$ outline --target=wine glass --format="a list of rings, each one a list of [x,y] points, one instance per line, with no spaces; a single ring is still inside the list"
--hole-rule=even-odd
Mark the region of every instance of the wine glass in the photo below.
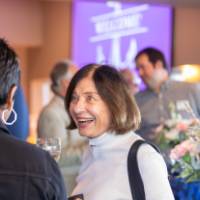
[[[188,133],[193,139],[196,138],[197,138],[197,131],[200,132],[200,122],[193,110],[188,100],[180,100],[176,102],[176,110],[178,114],[178,117],[183,120],[190,120],[190,124],[188,128]]]
[[[177,101],[176,102],[176,111],[178,115],[179,118],[185,120],[193,119],[197,119],[196,115],[193,110],[188,100],[179,100]]]
[[[36,145],[44,150],[48,151],[53,158],[58,162],[60,158],[61,152],[61,142],[60,138],[38,138],[37,141]]]

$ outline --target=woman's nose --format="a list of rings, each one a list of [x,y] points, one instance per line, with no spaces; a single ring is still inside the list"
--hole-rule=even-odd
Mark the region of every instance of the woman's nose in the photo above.
[[[73,109],[75,113],[79,113],[83,111],[84,111],[85,107],[85,104],[83,100],[81,99],[80,99],[75,103],[73,105]]]
[[[138,73],[141,77],[143,74],[143,69],[141,68],[138,69]]]

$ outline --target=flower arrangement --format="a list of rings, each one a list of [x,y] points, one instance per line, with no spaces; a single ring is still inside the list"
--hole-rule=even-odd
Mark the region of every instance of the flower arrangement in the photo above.
[[[172,164],[172,173],[176,172],[180,172],[179,173],[178,177],[183,178],[186,182],[190,182],[199,181],[200,179],[200,133],[200,129],[195,128],[192,132],[191,136],[189,130],[188,139],[184,140],[171,149],[169,157],[171,158]]]
[[[188,119],[184,119],[179,116],[174,112],[171,112],[172,118],[168,120],[157,129],[157,133],[155,139],[155,141],[159,146],[165,157],[168,162],[170,161],[171,171],[173,174],[177,174],[178,178],[181,178],[188,182],[200,181],[200,129],[199,120],[192,118]]]
[[[159,145],[161,150],[164,151],[168,150],[172,148],[176,145],[188,138],[187,132],[189,127],[193,125],[194,121],[192,120],[183,120],[177,119],[175,120],[171,119],[169,120],[168,120],[157,129],[156,137],[155,138],[155,142]]]

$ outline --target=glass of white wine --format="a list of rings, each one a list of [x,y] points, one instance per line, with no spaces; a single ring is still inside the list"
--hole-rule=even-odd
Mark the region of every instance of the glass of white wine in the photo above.
[[[190,119],[195,119],[197,118],[196,115],[193,110],[191,106],[189,101],[187,100],[178,100],[176,103],[176,109],[177,113],[179,116],[179,118],[187,120]]]
[[[198,131],[199,133],[200,131],[200,121],[197,117],[192,108],[188,100],[180,100],[176,102],[176,109],[180,119],[185,120],[191,120],[192,124],[188,127],[188,134],[191,136],[196,137],[195,133]]]
[[[44,150],[48,151],[53,158],[58,162],[60,158],[61,152],[61,142],[60,138],[38,138],[37,141],[36,145]]]

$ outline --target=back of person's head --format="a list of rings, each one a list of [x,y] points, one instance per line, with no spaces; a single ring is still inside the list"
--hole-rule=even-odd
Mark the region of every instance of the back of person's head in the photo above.
[[[4,39],[0,39],[0,106],[2,106],[5,104],[8,97],[9,92],[11,89],[13,87],[18,85],[20,77],[20,73],[19,64],[17,56],[15,52],[7,43]]]
[[[120,72],[125,79],[128,80],[133,80],[134,79],[134,75],[133,74],[130,70],[129,68],[124,68],[120,70]]]
[[[155,65],[157,61],[161,61],[163,65],[164,68],[167,69],[167,66],[166,61],[164,55],[161,51],[157,49],[152,47],[148,47],[148,48],[143,49],[137,53],[136,58],[135,56],[135,61],[137,61],[137,60],[140,56],[144,54],[148,56],[149,61],[154,65]]]
[[[102,99],[106,104],[111,114],[111,120],[110,131],[114,131],[118,134],[123,134],[131,130],[137,129],[140,123],[140,113],[133,96],[130,92],[127,84],[124,79],[118,71],[114,68],[110,66],[106,65],[89,64],[80,69],[75,75],[72,79],[68,88],[67,93],[65,98],[65,102],[66,108],[68,112],[74,91],[78,83],[83,79],[87,77],[91,76],[96,88],[98,93]],[[70,129],[76,128],[75,123],[71,117],[71,123],[69,126]]]
[[[122,75],[124,79],[127,83],[130,89],[130,90],[132,93],[133,94],[137,93],[139,91],[139,87],[137,83],[136,82],[134,72],[133,72],[128,68],[124,68],[120,70],[120,74]]]
[[[73,65],[71,61],[67,60],[65,61],[61,61],[56,63],[53,68],[50,74],[51,83],[51,87],[52,91],[56,94],[59,94],[60,93],[61,81],[61,80],[66,79],[72,80],[71,79],[72,77],[70,73],[69,74],[69,69],[71,65]]]

